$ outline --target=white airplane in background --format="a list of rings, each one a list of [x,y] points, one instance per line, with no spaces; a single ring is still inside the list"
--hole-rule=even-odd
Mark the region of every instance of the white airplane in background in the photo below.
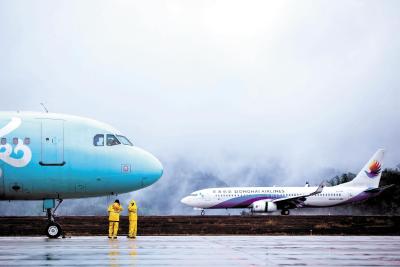
[[[335,186],[325,188],[322,184],[317,187],[309,187],[307,183],[305,187],[236,187],[212,188],[196,191],[185,197],[180,201],[184,204],[201,210],[201,215],[204,215],[204,209],[215,209],[248,208],[255,213],[265,213],[274,212],[280,210],[282,215],[289,215],[289,209],[308,207],[328,207],[347,204],[366,200],[379,194],[390,186],[383,187],[379,188],[384,150],[380,149],[372,157],[352,181]]]

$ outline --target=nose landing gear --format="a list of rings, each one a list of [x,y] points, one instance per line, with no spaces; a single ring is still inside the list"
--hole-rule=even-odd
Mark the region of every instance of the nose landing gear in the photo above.
[[[53,238],[54,239],[59,237],[62,235],[63,239],[65,237],[62,230],[61,226],[55,221],[55,213],[58,207],[59,207],[63,200],[59,198],[57,206],[55,206],[55,200],[53,199],[46,199],[44,200],[43,201],[43,209],[46,210],[48,221],[48,223],[46,227],[46,234],[49,238]],[[54,211],[51,210],[54,208]]]

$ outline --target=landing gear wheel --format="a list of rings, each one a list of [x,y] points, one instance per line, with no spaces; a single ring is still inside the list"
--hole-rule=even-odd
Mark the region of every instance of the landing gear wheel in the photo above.
[[[289,215],[290,213],[290,211],[288,210],[282,210],[281,213],[281,215]]]
[[[205,215],[205,211],[203,210],[201,210],[201,216],[204,216]]]
[[[47,225],[46,230],[46,235],[50,238],[57,238],[62,234],[62,230],[60,225],[54,222],[51,222]]]

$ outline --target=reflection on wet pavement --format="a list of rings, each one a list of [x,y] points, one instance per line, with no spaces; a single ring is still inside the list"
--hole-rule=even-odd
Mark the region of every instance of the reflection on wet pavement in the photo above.
[[[35,265],[60,266],[92,265],[103,266],[153,266],[157,265],[168,266],[281,266],[293,265],[314,266],[400,266],[400,237],[344,236],[140,236],[137,240],[133,240],[120,237],[116,240],[110,240],[105,237],[75,237],[64,239],[53,240],[37,237],[0,237],[0,266],[31,266]]]

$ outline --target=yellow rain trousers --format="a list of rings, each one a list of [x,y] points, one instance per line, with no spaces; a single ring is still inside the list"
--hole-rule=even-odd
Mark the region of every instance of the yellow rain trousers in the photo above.
[[[137,217],[138,219],[137,212],[137,206],[134,200],[131,200],[128,207],[129,221],[129,232],[128,237],[131,238],[136,238],[137,232]]]
[[[120,212],[124,209],[117,203],[113,203],[108,207],[109,217],[109,235],[107,235],[111,238],[116,238],[118,233],[119,223],[119,218]]]

